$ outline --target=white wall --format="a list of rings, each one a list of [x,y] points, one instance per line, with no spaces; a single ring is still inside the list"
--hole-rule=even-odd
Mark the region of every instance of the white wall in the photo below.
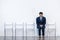
[[[37,17],[39,12],[42,11],[44,12],[44,15],[47,19],[47,23],[52,23],[56,22],[56,26],[57,32],[56,31],[57,34],[55,35],[60,36],[60,30],[59,32],[60,26],[60,22],[59,24],[60,20],[60,14],[59,16],[60,12],[60,7],[59,3],[60,5],[60,0],[0,0],[0,35],[3,35],[3,26],[4,22],[10,23],[14,22],[12,23],[16,22],[19,23],[20,21],[20,23],[24,22],[31,23],[35,22],[35,18]]]

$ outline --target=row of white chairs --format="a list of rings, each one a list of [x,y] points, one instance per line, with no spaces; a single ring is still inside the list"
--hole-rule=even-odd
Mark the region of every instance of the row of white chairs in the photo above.
[[[26,23],[19,24],[17,23],[13,24],[12,22],[12,24],[8,24],[4,23],[4,40],[7,38],[5,37],[11,36],[13,38],[10,40],[14,40],[14,36],[15,38],[15,40],[20,39],[16,37],[21,36],[22,36],[22,38],[23,40],[25,35],[26,37],[29,36],[38,36],[38,33],[37,28],[35,23],[30,24]],[[56,36],[56,23],[52,24],[46,24],[45,35],[48,36]]]

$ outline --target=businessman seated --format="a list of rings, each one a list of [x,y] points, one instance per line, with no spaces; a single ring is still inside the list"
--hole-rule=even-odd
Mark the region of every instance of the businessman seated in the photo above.
[[[42,30],[42,35],[44,38],[45,32],[45,27],[46,21],[46,17],[43,16],[43,12],[39,12],[39,17],[36,18],[36,22],[39,35],[40,38],[41,36],[41,32]]]

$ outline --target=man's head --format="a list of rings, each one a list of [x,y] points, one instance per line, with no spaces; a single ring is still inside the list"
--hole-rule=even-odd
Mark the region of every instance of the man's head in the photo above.
[[[39,16],[42,17],[43,16],[43,12],[39,12]]]

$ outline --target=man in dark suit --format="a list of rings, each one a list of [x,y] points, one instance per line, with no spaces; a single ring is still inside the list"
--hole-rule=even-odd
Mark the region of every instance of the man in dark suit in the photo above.
[[[38,31],[39,33],[39,37],[41,37],[41,32],[42,30],[42,34],[43,38],[45,34],[45,29],[46,19],[43,15],[43,12],[39,12],[39,17],[36,18],[36,22]]]

